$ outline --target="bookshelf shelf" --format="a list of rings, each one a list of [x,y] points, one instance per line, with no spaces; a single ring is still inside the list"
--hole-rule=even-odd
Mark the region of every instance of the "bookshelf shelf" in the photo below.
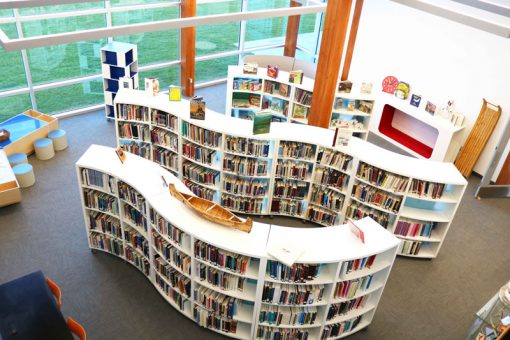
[[[368,306],[363,307],[356,309],[355,309],[342,315],[339,315],[332,319],[325,322],[325,325],[329,325],[342,322],[351,319],[355,318],[358,316],[363,315],[371,311],[376,307],[372,305]]]
[[[285,328],[296,329],[315,328],[323,326],[319,323],[315,324],[307,324],[299,325],[301,324],[291,325],[287,325],[281,324],[279,325],[275,324],[271,324],[263,322],[261,322],[260,321],[259,326],[275,328]]]
[[[467,185],[466,181],[453,165],[408,157],[388,151],[354,137],[347,147],[331,147],[334,131],[295,123],[290,130],[285,123],[271,123],[271,133],[260,135],[252,135],[253,122],[236,119],[207,110],[205,120],[189,120],[189,101],[169,102],[166,96],[146,96],[143,91],[122,90],[116,98],[116,105],[126,110],[123,105],[133,105],[151,115],[171,115],[178,140],[178,151],[167,161],[154,158],[153,152],[166,150],[152,143],[134,144],[124,144],[123,140],[118,139],[119,145],[125,145],[125,150],[156,161],[173,170],[181,180],[187,179],[188,188],[198,195],[222,204],[222,196],[228,195],[229,199],[224,201],[228,208],[236,207],[235,211],[247,211],[238,207],[247,199],[261,199],[263,207],[250,211],[254,214],[291,216],[309,220],[325,226],[343,223],[349,216],[364,217],[372,211],[380,214],[379,221],[393,233],[401,217],[446,223],[442,232],[437,234],[442,243]],[[308,185],[299,212],[295,213],[296,207],[272,207],[272,201],[283,201],[275,195],[274,188],[279,180],[290,180]],[[356,202],[352,193],[353,185],[367,185],[401,199],[400,208],[397,212],[380,206]],[[236,194],[225,189],[226,180],[232,181],[265,180],[263,195]],[[319,202],[312,199],[314,187],[344,194],[342,208],[338,210],[311,204]],[[216,153],[212,167],[185,156],[182,145],[188,142]],[[183,165],[196,166],[195,174],[210,172],[215,176],[214,184],[183,173]],[[401,185],[394,186],[370,176],[371,171],[379,171],[402,181]],[[352,202],[367,210],[358,215],[346,214]],[[429,188],[444,183],[444,191],[441,195]],[[153,127],[154,117],[150,115],[148,129]],[[360,164],[367,175],[358,176]],[[262,167],[259,171],[247,171],[248,167]],[[308,153],[301,151],[295,153],[293,148],[306,149]],[[355,94],[340,94],[349,99]],[[236,164],[225,167],[225,162]],[[290,93],[291,102],[295,97]],[[290,151],[282,151],[285,146]],[[180,129],[187,129],[186,134]],[[190,131],[194,131],[193,139]]]

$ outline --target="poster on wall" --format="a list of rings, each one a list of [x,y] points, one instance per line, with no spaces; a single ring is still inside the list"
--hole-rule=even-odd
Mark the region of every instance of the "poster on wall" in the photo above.
[[[412,106],[419,107],[421,102],[421,96],[416,94],[414,94],[411,96],[411,100],[410,103]]]
[[[432,115],[434,115],[436,111],[437,108],[436,105],[429,101],[428,100],[425,109],[425,111]]]

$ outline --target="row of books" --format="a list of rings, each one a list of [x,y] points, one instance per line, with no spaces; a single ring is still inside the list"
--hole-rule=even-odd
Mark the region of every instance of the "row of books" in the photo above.
[[[159,215],[156,211],[152,209],[151,212],[151,220],[154,225],[159,233],[165,236],[172,241],[181,248],[185,249],[189,248],[191,238],[188,234],[184,232],[169,222]]]
[[[281,115],[286,116],[288,115],[288,110],[289,104],[287,100],[281,99],[280,98],[264,96],[262,100],[261,109],[263,110],[267,109]]]
[[[130,203],[139,209],[138,210],[145,214],[146,212],[146,208],[145,199],[139,192],[134,189],[129,185],[123,182],[118,182],[118,190],[120,198]]]
[[[338,214],[332,212],[332,211],[328,210],[315,206],[311,205],[308,209],[307,214],[307,219],[311,221],[319,223],[324,225],[331,226],[335,224]]]
[[[118,129],[119,133],[119,138],[132,139],[146,142],[150,142],[151,138],[151,134],[148,125],[139,124],[133,123],[119,123]]]
[[[372,113],[372,110],[374,103],[373,101],[358,100],[342,98],[340,97],[336,97],[334,105],[334,110],[342,110],[350,112],[357,111],[368,114]]]
[[[154,128],[151,132],[151,142],[158,145],[163,146],[172,150],[176,152],[178,152],[178,139],[177,135],[174,134],[165,130],[158,128]]]
[[[333,324],[324,326],[321,336],[321,340],[325,340],[333,337],[337,337],[345,333],[353,331],[360,323],[363,315],[358,316],[358,317],[338,323]]]
[[[313,304],[322,300],[324,293],[324,285],[291,285],[269,282],[265,282],[262,295],[262,300],[263,302],[281,305],[306,305]]]
[[[161,236],[154,232],[152,232],[152,243],[154,248],[162,255],[163,255],[165,260],[181,270],[184,273],[191,275],[191,258],[165,241]]]
[[[153,148],[153,160],[157,163],[163,166],[168,168],[173,169],[173,171],[177,172],[179,159],[178,154],[166,149],[155,146]]]
[[[247,138],[230,136],[226,136],[225,141],[226,147],[226,151],[252,156],[261,157],[268,157],[270,149],[270,141],[256,140]]]
[[[259,319],[259,323],[267,323],[271,325],[283,326],[302,325],[313,325],[317,317],[317,307],[313,307],[313,306],[301,308],[276,306],[266,305],[262,305],[260,310]]]
[[[119,214],[118,203],[116,198],[108,194],[89,189],[84,189],[83,191],[84,203],[86,207],[95,209],[110,213],[118,216]]]
[[[351,218],[355,220],[361,219],[368,216],[385,228],[389,226],[391,220],[389,214],[372,208],[367,207],[362,204],[356,202],[352,202],[347,208],[346,213],[346,217]]]
[[[212,290],[199,285],[194,289],[194,300],[200,305],[210,311],[221,317],[229,319],[233,319],[237,314],[239,301],[236,299],[231,297]]]
[[[147,221],[143,214],[135,208],[130,205],[124,203],[123,205],[124,219],[139,227],[143,227],[143,230],[147,231],[148,226],[147,225]]]
[[[117,188],[116,183],[114,177],[108,175],[108,174],[95,170],[83,168],[81,172],[82,183],[87,186],[94,186],[114,195],[117,193]]]
[[[301,160],[314,160],[315,156],[316,146],[311,144],[301,143],[289,141],[281,141],[279,145],[278,152],[278,156],[280,157],[295,158]]]
[[[223,189],[227,192],[231,194],[249,196],[257,197],[258,196],[265,196],[268,188],[268,180],[263,180],[243,179],[229,176],[225,176],[224,181],[224,185]]]
[[[282,96],[283,97],[288,97],[290,93],[289,92],[289,85],[287,84],[272,81],[266,80],[264,83],[264,92],[269,94]]]
[[[200,183],[208,185],[215,185],[219,180],[220,175],[218,171],[216,171],[202,167],[196,164],[188,162],[184,162],[182,166],[183,168],[183,176]]]
[[[306,208],[306,204],[304,201],[300,201],[274,198],[271,204],[271,212],[288,215],[295,216],[301,216],[304,212]]]
[[[305,106],[297,105],[296,104],[293,108],[292,114],[292,118],[301,119],[306,119],[308,118],[309,108]]]
[[[190,306],[191,302],[170,286],[165,279],[163,279],[156,271],[155,276],[155,280],[160,289],[178,306],[181,311],[184,311],[186,307]]]
[[[223,170],[240,175],[249,176],[268,176],[269,162],[268,160],[263,160],[252,158],[248,158],[235,156],[225,155],[223,162]]]
[[[148,122],[149,120],[149,111],[147,107],[137,105],[123,104],[119,104],[117,107],[117,118],[123,120],[134,120]]]
[[[376,255],[371,255],[371,256],[343,262],[342,265],[340,272],[340,275],[346,275],[352,272],[356,271],[360,271],[366,268],[370,269],[374,263],[376,259]]]
[[[263,326],[257,326],[256,339],[271,340],[307,340],[309,337],[309,331],[305,329],[295,329],[275,328]]]
[[[438,222],[416,222],[403,220],[399,220],[394,230],[394,234],[403,236],[414,237],[426,237],[430,238],[434,229],[436,228]]]
[[[343,298],[347,298],[351,299],[359,292],[365,291],[370,288],[371,284],[373,280],[373,275],[368,275],[363,277],[351,280],[339,282],[336,285],[333,294],[333,298],[336,299]]]
[[[201,144],[207,146],[217,148],[221,146],[222,134],[215,132],[202,128],[196,126],[187,122],[183,121],[182,124],[182,133],[184,137],[193,141]]]
[[[237,321],[230,319],[225,319],[220,317],[214,313],[208,311],[198,306],[194,306],[193,313],[193,317],[196,323],[203,327],[214,329],[222,332],[235,334],[237,331]]]
[[[315,183],[330,186],[338,189],[343,191],[347,183],[349,176],[336,170],[319,166],[317,166],[315,170],[313,181]]]
[[[266,272],[271,278],[282,281],[287,282],[293,282],[302,283],[313,280],[318,277],[319,277],[322,266],[322,264],[293,264],[292,266],[288,266],[277,261],[271,260],[267,260]]]
[[[352,157],[344,154],[340,152],[325,148],[321,147],[317,155],[317,164],[325,165],[330,166],[343,171],[348,171],[349,168],[352,162]]]
[[[393,195],[385,191],[379,190],[372,186],[359,183],[354,183],[352,190],[352,196],[363,202],[391,211],[398,214],[402,201],[401,196]]]
[[[129,227],[125,227],[123,231],[124,236],[124,240],[133,247],[139,250],[148,258],[149,256],[149,245],[147,240],[135,230]]]
[[[277,177],[281,177],[297,179],[306,180],[308,179],[312,171],[313,165],[309,163],[300,162],[296,162],[291,160],[278,160],[275,176]]]
[[[398,250],[398,253],[404,255],[418,255],[421,248],[423,242],[418,241],[402,240]]]
[[[89,229],[91,230],[100,231],[116,237],[121,238],[122,236],[120,221],[116,218],[112,216],[97,212],[89,211]]]
[[[415,179],[413,179],[410,186],[409,191],[410,193],[415,194],[419,196],[423,196],[434,199],[440,199],[444,192],[445,184],[441,183],[437,183],[431,182]]]
[[[144,143],[140,143],[132,141],[126,143],[125,141],[120,143],[123,150],[139,156],[146,159],[150,159],[150,144]]]
[[[327,315],[327,321],[331,320],[340,315],[344,315],[353,310],[361,308],[367,300],[367,296],[365,295],[351,300],[333,304],[330,305]]]
[[[209,244],[201,241],[196,240],[194,246],[194,253],[197,258],[201,259],[210,263],[213,265],[226,269],[239,274],[245,274],[248,266],[250,262],[250,257],[245,256],[238,254],[233,253],[220,249]]]
[[[261,79],[239,78],[234,78],[233,81],[233,90],[250,91],[256,92],[261,90],[262,86],[262,82]]]
[[[264,206],[264,200],[260,198],[245,197],[228,195],[229,194],[222,193],[221,198],[221,205],[226,208],[232,210],[245,213],[256,214],[261,213]]]
[[[181,274],[171,267],[166,261],[156,254],[154,257],[154,267],[157,272],[168,281],[173,288],[177,290],[186,297],[190,298],[191,294],[191,279]]]
[[[167,113],[153,108],[152,113],[152,125],[156,125],[175,131],[177,131],[177,124],[178,120],[176,116]]]
[[[209,189],[185,179],[184,178],[183,182],[186,186],[191,191],[196,195],[201,198],[202,198],[206,199],[210,201],[214,201],[214,198],[216,194],[216,191],[212,189]]]
[[[201,264],[195,268],[197,268],[197,276],[201,279],[199,280],[205,281],[212,285],[222,289],[226,291],[233,290],[243,291],[246,279],[242,277],[236,275],[230,274],[225,272],[203,264]]]
[[[148,259],[144,256],[141,255],[132,248],[128,246],[129,247],[125,247],[125,257],[127,261],[128,261],[136,267],[141,271],[147,276],[151,275],[150,274],[150,263]]]
[[[403,192],[406,190],[409,179],[402,176],[396,175],[367,164],[363,162],[359,162],[358,168],[356,174],[360,178],[369,182],[375,184],[380,187],[398,192]]]
[[[325,187],[314,184],[312,188],[312,193],[310,198],[310,202],[314,203],[322,207],[333,210],[339,213],[342,209],[345,196],[334,190],[329,189]]]
[[[289,180],[276,179],[274,184],[274,188],[273,195],[276,197],[281,197],[297,199],[305,199],[308,193],[309,184],[304,182]]]
[[[184,156],[194,160],[201,163],[209,165],[213,165],[214,160],[215,162],[216,151],[206,148],[190,143],[183,143],[183,147],[182,151]]]
[[[311,105],[312,97],[312,92],[308,91],[298,88],[296,88],[295,96],[294,97],[294,101],[300,104],[307,105]]]
[[[89,240],[92,247],[95,248],[101,249],[121,257],[124,255],[124,247],[122,241],[106,235],[102,234],[96,233],[92,231],[89,235]]]

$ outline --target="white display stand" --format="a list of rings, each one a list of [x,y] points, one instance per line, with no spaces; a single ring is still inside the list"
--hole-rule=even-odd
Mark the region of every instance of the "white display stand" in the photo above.
[[[340,225],[329,228],[291,228],[255,223],[251,232],[247,233],[225,227],[206,220],[171,196],[161,177],[177,186],[179,190],[189,192],[177,178],[154,163],[127,152],[125,161],[122,165],[113,148],[92,145],[76,163],[76,167],[86,229],[90,248],[115,255],[137,267],[149,280],[169,304],[200,325],[207,326],[199,315],[210,314],[195,295],[207,289],[218,296],[216,300],[226,297],[236,298],[237,312],[232,319],[220,318],[225,323],[237,321],[235,333],[213,328],[209,329],[227,336],[242,339],[255,339],[260,332],[274,331],[291,332],[309,332],[308,339],[317,339],[334,324],[346,325],[349,320],[350,328],[332,338],[340,338],[361,330],[371,323],[395,258],[399,241],[371,219],[366,218],[357,222],[365,235],[365,244],[355,237],[347,226]],[[296,264],[321,265],[320,274],[309,278],[304,282],[282,281],[268,273],[266,268],[273,259],[265,251],[272,243],[287,240],[306,244],[306,251],[297,259]],[[270,325],[266,322],[259,322],[259,312],[278,305],[281,311],[288,306],[295,307],[294,312],[316,309],[317,314],[314,323]],[[266,284],[293,290],[322,289],[322,297],[299,304],[287,304],[269,303],[263,296]],[[229,252],[234,257],[242,255],[250,258],[244,273],[239,273],[211,263],[200,256],[200,244],[214,246],[217,252]],[[201,278],[201,272],[208,270],[218,272],[230,278],[236,277],[244,281],[244,290],[223,289]],[[341,284],[357,279],[370,284],[352,291],[348,297],[339,297]],[[327,315],[332,304],[347,303],[355,299],[359,304],[338,315]],[[348,261],[355,260],[359,265],[375,254],[373,265],[347,272]],[[119,209],[94,204],[88,198],[95,196],[113,203]],[[92,221],[107,221],[116,227],[109,229],[94,225]],[[185,281],[189,290],[178,285]],[[130,195],[123,194],[123,189],[129,188]],[[179,260],[189,266],[180,265]],[[141,219],[133,218],[136,213]]]
[[[270,134],[252,135],[253,122],[229,117],[207,110],[205,120],[189,120],[189,101],[169,102],[166,96],[146,96],[143,91],[121,91],[116,99],[116,109],[117,143],[126,150],[160,163],[159,153],[165,152],[171,160],[161,165],[180,177],[195,194],[216,202],[235,212],[262,215],[284,215],[313,221],[326,226],[344,223],[347,217],[357,219],[368,215],[403,239],[402,255],[430,258],[436,257],[443,242],[468,183],[452,164],[412,158],[388,151],[358,138],[352,138],[348,147],[331,147],[334,131],[306,125],[281,123],[271,123]],[[406,183],[399,191],[367,179],[357,173],[365,166],[377,168],[389,176],[401,178]],[[242,141],[268,145],[267,155],[250,155],[227,147],[232,140]],[[439,183],[445,187],[443,196],[418,195],[411,188],[419,181]],[[267,164],[265,172],[247,174],[245,170],[228,167],[229,160],[239,160],[253,164]],[[400,205],[390,209],[370,195],[364,198],[354,191],[363,189],[400,201]],[[146,132],[142,140],[119,136],[120,125],[133,124]],[[189,124],[196,126],[197,136],[214,135],[216,146],[195,141],[184,133]],[[254,182],[265,188],[262,194],[244,191],[234,192],[228,188],[227,184],[240,181],[248,188]],[[142,120],[119,119],[119,108],[131,110],[133,104],[144,112]],[[429,224],[435,230],[427,234],[400,230],[402,223]],[[184,153],[184,148],[190,146],[202,154],[212,154],[210,164]],[[174,121],[174,128],[166,128],[154,122],[154,115],[168,114]],[[171,146],[153,142],[154,135],[164,130],[171,142]],[[306,174],[300,177],[284,171],[287,165],[291,168],[306,168]],[[196,171],[216,177],[215,183],[202,180],[196,175]],[[283,151],[288,147],[292,152],[293,148],[310,151],[306,156]],[[288,189],[294,187],[302,194],[288,193]],[[342,165],[341,158],[347,160]]]

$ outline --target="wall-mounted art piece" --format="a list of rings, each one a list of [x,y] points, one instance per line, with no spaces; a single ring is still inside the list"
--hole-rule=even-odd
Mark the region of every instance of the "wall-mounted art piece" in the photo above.
[[[421,95],[413,94],[411,97],[410,103],[412,106],[419,107],[421,102]]]
[[[388,92],[386,93],[394,94],[395,90],[396,90],[399,83],[398,79],[396,77],[392,76],[388,76],[384,78],[382,82],[382,88],[383,92]]]
[[[404,82],[399,82],[395,91],[395,96],[400,99],[405,100],[408,98],[410,90],[410,86],[408,83]]]

